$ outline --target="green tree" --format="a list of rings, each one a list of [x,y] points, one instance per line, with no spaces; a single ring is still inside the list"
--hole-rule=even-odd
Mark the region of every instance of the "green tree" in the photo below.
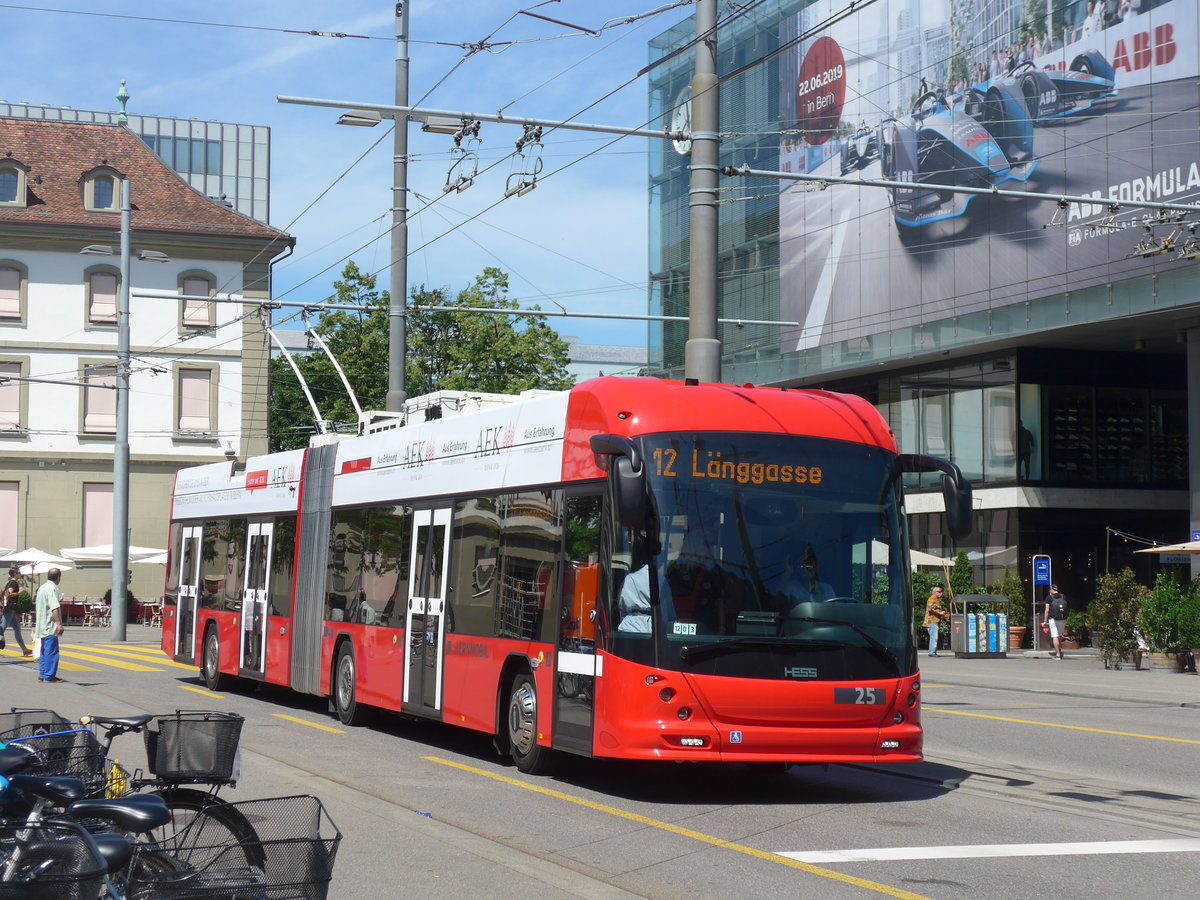
[[[1007,622],[1010,627],[1028,626],[1028,606],[1025,595],[1025,586],[1018,572],[1006,568],[1002,579],[989,586],[989,593],[1007,598],[1009,602],[1004,610],[1007,616]]]
[[[975,593],[973,578],[973,568],[965,551],[960,550],[956,555],[950,574],[950,587],[954,596]]]
[[[498,269],[488,268],[451,301],[458,306],[514,309],[512,316],[451,311],[435,312],[412,310],[407,314],[406,392],[410,398],[442,389],[510,393],[531,389],[561,390],[570,387],[567,344],[540,317],[515,312],[518,303],[507,296],[509,278]],[[389,322],[386,308],[389,293],[376,289],[376,279],[350,261],[334,286],[334,304],[361,308],[324,312],[314,327],[342,367],[363,409],[384,409],[388,387]],[[271,446],[273,450],[304,447],[315,430],[312,411],[287,360],[280,358],[272,361]],[[355,412],[332,362],[320,351],[297,361],[322,416],[340,430],[355,427]],[[422,285],[411,292],[412,306],[450,305],[446,289],[429,289]]]
[[[1126,566],[1120,573],[1104,575],[1098,578],[1096,596],[1091,606],[1091,626],[1096,632],[1096,637],[1101,655],[1107,667],[1118,667],[1123,656],[1133,652],[1137,645],[1135,630],[1139,621],[1141,587],[1131,569]]]

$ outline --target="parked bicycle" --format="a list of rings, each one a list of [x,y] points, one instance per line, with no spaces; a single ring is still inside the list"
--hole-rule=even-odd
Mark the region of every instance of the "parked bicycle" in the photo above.
[[[152,792],[161,796],[172,813],[171,821],[157,829],[151,838],[168,850],[184,845],[192,847],[242,846],[246,866],[261,866],[263,861],[257,833],[251,821],[217,793],[223,787],[236,785],[238,747],[243,718],[235,714],[210,711],[183,711],[157,716],[145,714],[123,717],[85,716],[78,727],[54,711],[13,709],[10,714],[0,714],[0,741],[34,747],[40,756],[32,771],[47,775],[73,775],[83,780],[88,797],[118,797],[131,793]],[[142,732],[150,771],[146,776],[139,769],[131,773],[110,757],[114,740],[122,734]],[[193,853],[195,865],[203,863]],[[92,729],[101,731],[102,741]]]
[[[16,817],[0,821],[0,900],[59,900],[207,900],[325,900],[341,835],[317,798],[309,796],[282,797],[228,804],[231,813],[258,822],[261,836],[254,841],[254,856],[262,862],[248,865],[244,846],[206,842],[202,831],[166,846],[149,837],[172,815],[160,794],[135,794],[116,799],[82,797],[87,787],[81,777],[14,774],[42,763],[36,750],[18,744],[0,750],[0,815]],[[79,828],[89,822],[92,831]],[[32,737],[23,744],[37,744]]]

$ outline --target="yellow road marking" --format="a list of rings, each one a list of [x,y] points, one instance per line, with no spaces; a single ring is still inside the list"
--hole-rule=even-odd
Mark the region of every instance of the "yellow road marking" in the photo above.
[[[69,658],[104,664],[116,668],[138,672],[159,672],[164,671],[162,668],[123,661],[119,659],[75,651],[64,651],[60,654],[63,659]]]
[[[1011,723],[1079,731],[1084,732],[1143,739],[1196,745],[1200,745],[1200,740],[1176,738],[1163,736],[1124,732],[1112,730],[1020,719],[932,707],[925,707],[926,711],[950,715],[958,715]]]
[[[67,671],[76,672],[99,672],[103,670],[95,668],[78,663],[72,662],[64,658],[60,657],[59,667]]]
[[[344,734],[346,731],[320,724],[311,722],[284,714],[277,714],[272,716],[291,722],[303,725],[331,733],[338,734]]]
[[[207,691],[207,690],[184,684],[177,685],[182,689],[203,695],[204,696],[219,699],[224,699],[224,695]]]
[[[170,659],[159,650],[149,649],[139,652],[130,652],[124,649],[108,649],[113,645],[63,645],[75,648],[89,647],[89,652],[103,653],[126,658],[139,660],[157,665],[174,667],[190,671],[196,671],[198,666],[180,663]]]
[[[426,755],[425,760],[454,768],[600,812],[759,859],[903,900],[929,900],[926,896],[787,858],[775,853],[760,850],[628,811],[587,800],[543,786],[529,783],[456,762]]]

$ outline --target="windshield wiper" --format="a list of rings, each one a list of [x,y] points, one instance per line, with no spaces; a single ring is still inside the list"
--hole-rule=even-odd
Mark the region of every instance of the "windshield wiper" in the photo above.
[[[751,649],[760,649],[765,648],[782,651],[821,649],[835,649],[842,646],[836,642],[824,640],[802,640],[765,637],[742,637],[683,647],[680,651],[681,659],[691,662],[710,656],[730,652],[739,652]]]
[[[897,676],[901,676],[901,669],[898,661],[889,648],[871,635],[863,628],[853,623],[843,620],[837,619],[810,617],[789,617],[788,622],[802,622],[843,626],[849,628],[864,639],[868,645],[891,664]]]

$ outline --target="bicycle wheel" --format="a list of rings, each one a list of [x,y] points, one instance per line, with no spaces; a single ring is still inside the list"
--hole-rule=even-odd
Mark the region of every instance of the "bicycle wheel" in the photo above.
[[[190,788],[175,787],[158,790],[172,813],[172,821],[149,835],[162,850],[190,869],[203,869],[219,859],[221,866],[239,865],[261,869],[265,863],[265,856],[260,838],[251,822],[238,810],[226,801],[206,792]],[[231,857],[230,847],[238,847]]]

